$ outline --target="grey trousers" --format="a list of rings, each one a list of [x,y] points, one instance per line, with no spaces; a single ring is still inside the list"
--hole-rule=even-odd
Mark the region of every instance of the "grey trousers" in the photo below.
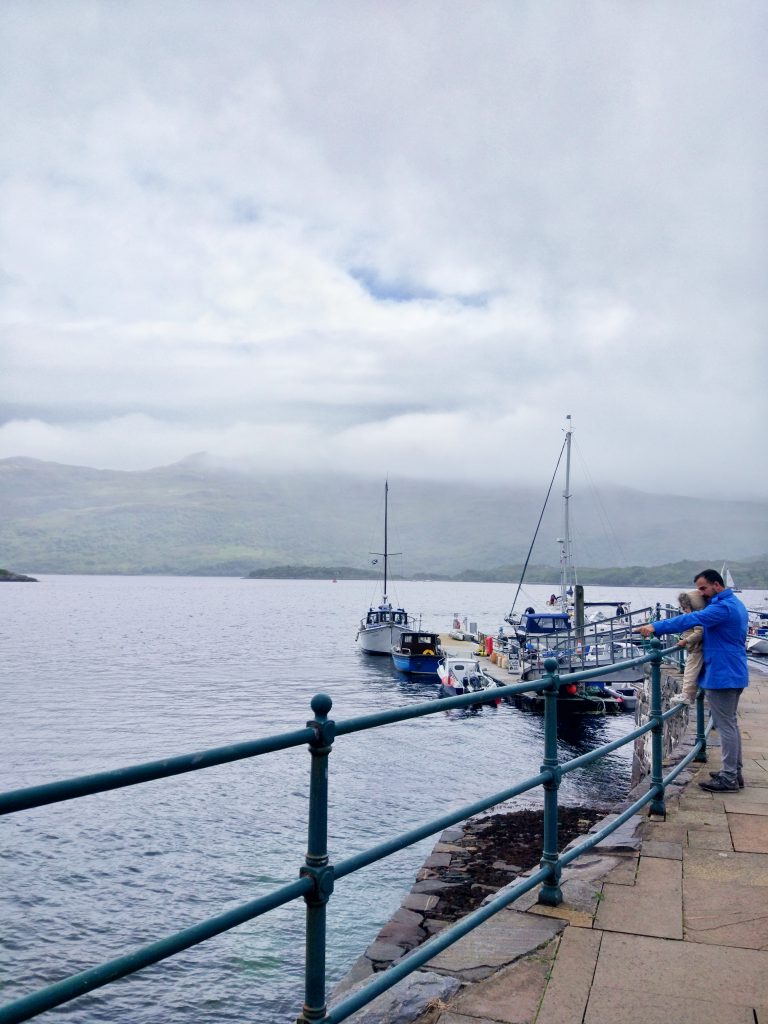
[[[720,774],[724,781],[735,785],[738,775],[742,769],[742,755],[741,736],[737,720],[737,711],[739,700],[743,691],[742,688],[724,688],[722,689],[707,689],[706,694],[715,727],[720,735],[722,767]]]

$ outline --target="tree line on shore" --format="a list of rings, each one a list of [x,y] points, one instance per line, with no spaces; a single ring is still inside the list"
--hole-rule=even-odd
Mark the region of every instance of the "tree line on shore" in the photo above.
[[[579,582],[588,585],[654,587],[674,587],[692,583],[695,573],[704,568],[721,568],[716,561],[703,559],[696,561],[688,560],[656,566],[588,567],[578,569]],[[376,579],[382,575],[378,568],[358,568],[347,566],[276,565],[251,571],[247,578],[320,579]],[[523,565],[511,565],[492,569],[466,569],[454,575],[441,574],[413,573],[410,577],[394,572],[390,578],[458,582],[496,582],[513,583],[519,581]],[[730,563],[730,569],[740,589],[768,589],[768,557],[764,556],[750,560]],[[536,565],[528,567],[525,577],[527,583],[550,585],[559,578],[559,567]]]

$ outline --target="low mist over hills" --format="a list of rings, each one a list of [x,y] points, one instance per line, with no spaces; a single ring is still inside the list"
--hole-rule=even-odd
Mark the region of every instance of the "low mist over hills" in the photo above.
[[[22,458],[0,459],[0,565],[26,573],[155,573],[244,574],[276,565],[371,568],[372,552],[383,551],[383,482],[348,477],[266,476],[249,474],[196,456],[167,467],[135,472],[96,470]],[[578,566],[652,566],[685,560],[713,564],[751,560],[764,551],[768,503],[660,496],[619,488],[603,488],[599,494],[580,492],[576,484],[571,502],[574,559]],[[516,487],[512,470],[507,478],[486,486],[390,479],[389,551],[403,553],[391,565],[400,576],[488,573],[525,561],[547,490]],[[554,489],[533,552],[534,563],[557,566],[562,525],[559,493]]]

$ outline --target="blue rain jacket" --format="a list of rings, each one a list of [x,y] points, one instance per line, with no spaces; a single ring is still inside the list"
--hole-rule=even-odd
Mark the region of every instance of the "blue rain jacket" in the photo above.
[[[703,647],[704,671],[698,682],[702,689],[741,688],[748,686],[748,671],[745,646],[746,642],[748,617],[746,607],[735,595],[731,589],[727,588],[712,598],[705,609],[669,619],[653,623],[655,634],[660,635],[680,632],[698,625],[703,627],[704,635]]]

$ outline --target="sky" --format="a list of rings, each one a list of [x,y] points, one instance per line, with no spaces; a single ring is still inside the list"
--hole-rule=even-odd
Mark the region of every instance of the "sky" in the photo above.
[[[173,463],[199,451],[258,470],[312,471],[548,485],[568,414],[593,479],[653,492],[768,498],[764,433],[766,420],[768,9],[763,0],[451,0],[314,2],[3,0],[0,17],[0,458],[21,456],[100,468],[141,469]]]

